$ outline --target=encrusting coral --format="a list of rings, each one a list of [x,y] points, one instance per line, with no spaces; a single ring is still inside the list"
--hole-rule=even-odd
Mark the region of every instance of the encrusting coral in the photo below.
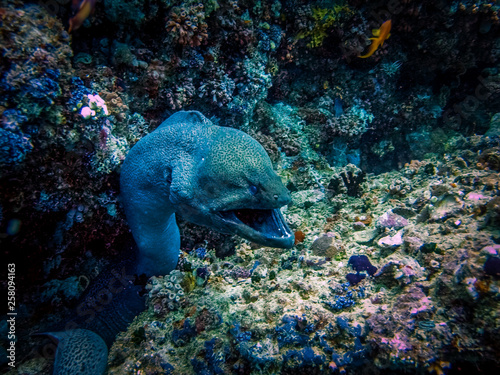
[[[171,34],[174,41],[182,45],[188,45],[194,47],[199,46],[208,39],[207,27],[205,20],[204,5],[200,1],[200,3],[193,5],[186,4],[186,6],[180,7],[174,7],[170,12],[168,21],[166,25],[166,29],[169,34]]]

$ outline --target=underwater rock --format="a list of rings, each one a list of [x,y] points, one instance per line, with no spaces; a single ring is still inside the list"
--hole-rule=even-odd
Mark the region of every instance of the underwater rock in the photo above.
[[[412,209],[411,208],[403,207],[396,207],[392,209],[392,211],[393,213],[401,216],[405,218],[406,219],[416,216],[417,213]]]
[[[334,238],[327,235],[319,237],[315,240],[311,246],[312,253],[317,256],[319,256],[331,258],[335,258],[340,253],[344,252],[344,249],[341,243],[337,242]]]
[[[449,185],[442,182],[437,183],[433,184],[430,187],[430,191],[433,197],[439,197],[449,193],[450,191],[450,187]],[[436,199],[435,198],[431,198],[431,201]]]
[[[421,249],[424,244],[424,241],[420,238],[415,235],[406,235],[406,232],[403,240],[404,248],[407,253],[413,254],[417,252]]]
[[[367,227],[366,226],[363,222],[359,221],[357,221],[353,223],[353,229],[357,231],[363,230]]]
[[[403,237],[402,239],[403,232],[404,231],[400,230],[393,236],[386,236],[379,239],[377,243],[379,247],[385,248],[389,248],[393,247],[394,248],[399,246],[403,244]]]
[[[407,285],[417,281],[422,281],[426,278],[428,271],[419,264],[416,260],[409,256],[403,256],[394,254],[386,258],[386,262],[374,276],[376,277],[378,282],[388,287],[392,287],[398,284],[403,285]]]
[[[500,255],[500,245],[494,244],[496,245],[488,245],[481,249],[481,255],[489,256],[493,256]]]
[[[410,257],[405,257],[400,260],[395,262],[398,266],[394,275],[394,278],[402,284],[409,284],[415,281],[419,281],[425,279],[426,273],[425,269],[414,259]]]
[[[490,121],[489,129],[488,130],[485,134],[487,136],[492,137],[496,136],[500,136],[500,113],[495,113],[497,114],[493,115]]]
[[[389,288],[396,286],[398,284],[395,278],[395,274],[398,267],[397,262],[389,261],[382,266],[375,275],[377,279],[377,283],[386,287]]]
[[[488,197],[476,192],[471,192],[466,195],[465,199],[469,201],[476,202],[483,202],[489,199],[489,197]]]
[[[403,217],[397,214],[396,214],[391,210],[390,210],[386,212],[377,220],[377,226],[384,228],[395,229],[399,229],[404,227],[408,225],[408,221]]]
[[[323,200],[326,194],[319,190],[303,190],[298,192],[292,193],[292,200],[293,204],[299,207],[307,209],[308,208]]]
[[[500,197],[496,197],[492,198],[486,205],[486,212],[488,216],[488,223],[491,225],[496,226],[500,226]]]
[[[446,195],[442,197],[433,205],[429,205],[430,218],[428,219],[431,221],[440,221],[451,216],[455,216],[460,212],[464,205],[463,201],[452,195]]]
[[[354,232],[352,235],[354,241],[361,244],[368,244],[375,239],[375,237],[379,234],[379,230],[376,228],[372,229],[371,229],[363,231]]]

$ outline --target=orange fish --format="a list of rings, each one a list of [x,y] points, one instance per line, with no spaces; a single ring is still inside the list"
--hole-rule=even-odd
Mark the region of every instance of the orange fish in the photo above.
[[[77,12],[69,21],[69,33],[73,30],[77,30],[89,16],[93,13],[97,0],[73,0],[73,9]]]
[[[376,29],[372,30],[374,37],[370,38],[372,42],[366,55],[359,56],[357,57],[364,58],[368,58],[377,50],[379,46],[383,45],[385,40],[389,38],[392,24],[391,20],[388,20],[381,25],[380,29]]]

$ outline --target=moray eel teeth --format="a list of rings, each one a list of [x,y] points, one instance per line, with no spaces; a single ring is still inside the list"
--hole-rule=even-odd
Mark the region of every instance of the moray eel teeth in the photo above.
[[[265,244],[269,246],[288,248],[293,246],[294,240],[294,236],[286,223],[279,209],[269,209],[265,210],[259,209],[236,209],[238,210],[221,211],[217,213],[231,232],[260,244]]]

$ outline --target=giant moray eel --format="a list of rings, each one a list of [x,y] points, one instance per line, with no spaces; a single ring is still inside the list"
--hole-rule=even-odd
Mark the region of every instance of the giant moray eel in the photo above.
[[[284,220],[279,208],[290,202],[290,195],[277,174],[273,171],[271,162],[263,147],[255,140],[241,131],[215,125],[200,113],[195,111],[182,111],[174,114],[165,121],[153,132],[139,141],[129,152],[123,165],[121,175],[121,196],[127,220],[138,248],[138,260],[133,262],[132,271],[137,274],[154,275],[165,275],[175,268],[179,257],[180,239],[175,213],[179,214],[188,221],[228,234],[235,234],[265,246],[288,248],[294,245],[294,237]],[[59,341],[54,367],[54,375],[70,374],[95,375],[104,372],[106,367],[107,351],[117,333],[123,329],[144,306],[144,302],[138,295],[138,288],[131,283],[123,288],[103,310],[95,314],[94,318],[77,321],[78,330],[46,333]],[[105,285],[115,282],[108,272],[104,272],[82,298],[87,297],[89,301],[79,306],[89,306]]]
[[[215,126],[199,112],[177,112],[160,125],[154,132],[140,140],[130,151],[123,165],[121,175],[121,194],[128,222],[140,251],[138,271],[151,275],[166,274],[175,268],[178,259],[180,238],[175,219],[175,211],[189,222],[206,226],[223,233],[233,233],[263,245],[288,248],[293,246],[294,238],[284,221],[279,209],[290,202],[290,195],[273,169],[270,159],[261,145],[247,134],[231,128]]]

